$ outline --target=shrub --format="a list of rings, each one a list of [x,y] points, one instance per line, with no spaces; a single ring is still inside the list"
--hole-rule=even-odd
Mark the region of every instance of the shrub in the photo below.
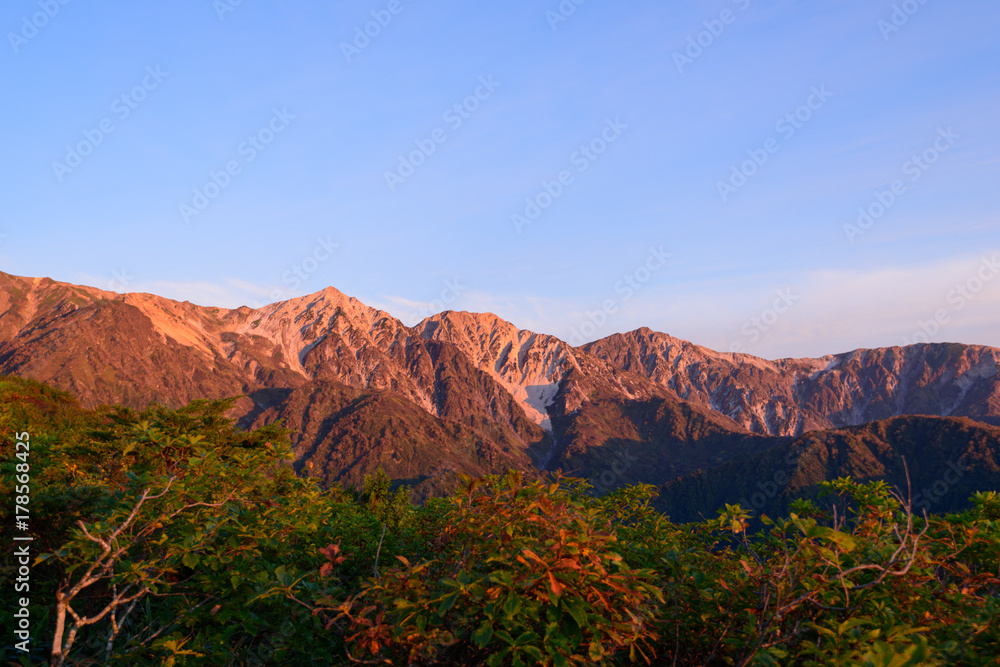
[[[464,480],[440,519],[443,529],[435,546],[437,558],[415,564],[404,558],[369,581],[358,596],[336,607],[358,659],[365,657],[393,660],[393,664],[546,665],[603,664],[621,651],[633,659],[651,660],[650,642],[655,639],[652,622],[661,593],[649,583],[652,572],[633,569],[621,558],[614,529],[599,507],[574,493],[573,484],[526,482],[513,471],[501,479]]]

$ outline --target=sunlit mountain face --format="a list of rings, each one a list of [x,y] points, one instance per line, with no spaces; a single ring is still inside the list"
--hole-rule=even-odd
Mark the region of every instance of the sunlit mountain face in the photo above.
[[[410,484],[420,496],[448,489],[457,474],[488,474],[515,468],[530,473],[555,469],[590,479],[601,491],[632,482],[664,483],[697,470],[729,464],[813,433],[913,415],[968,419],[971,428],[1000,424],[1000,350],[982,346],[930,344],[857,351],[814,359],[767,360],[743,354],[721,353],[644,328],[575,347],[550,335],[523,330],[493,315],[449,311],[428,317],[412,327],[333,288],[258,308],[214,309],[145,294],[120,294],[48,280],[0,274],[0,372],[41,381],[74,393],[85,407],[102,403],[183,405],[195,399],[241,396],[230,413],[243,427],[281,421],[291,429],[299,469],[326,481],[356,483],[380,466],[396,481]]]

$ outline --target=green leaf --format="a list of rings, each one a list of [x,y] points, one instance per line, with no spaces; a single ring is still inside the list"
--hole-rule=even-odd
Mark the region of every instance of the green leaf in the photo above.
[[[567,667],[571,664],[569,659],[561,652],[556,652],[551,655],[553,662],[554,667]]]
[[[487,620],[474,631],[471,637],[472,642],[479,648],[485,648],[492,638],[493,631],[491,622]]]
[[[294,581],[294,577],[288,573],[284,565],[279,565],[274,571],[279,583],[284,586],[290,586]]]
[[[588,653],[589,656],[592,661],[599,662],[604,656],[604,652],[603,648],[598,640],[595,639],[590,642]]]
[[[502,630],[497,630],[494,634],[509,645],[514,645],[515,641],[511,635],[506,632]]]
[[[510,619],[517,615],[522,607],[522,600],[517,594],[512,592],[508,596],[504,606],[504,612],[507,618]]]
[[[552,646],[557,649],[568,650],[570,647],[569,639],[563,633],[560,624],[554,622],[547,625],[544,641],[546,648],[553,654]]]
[[[543,662],[544,656],[542,652],[539,648],[529,645],[521,647],[521,652],[525,653],[532,657],[539,663]]]
[[[443,616],[452,608],[459,594],[458,592],[453,592],[446,596],[442,601],[437,611],[438,615]]]
[[[515,641],[515,644],[519,646],[524,646],[539,639],[539,635],[531,630],[523,632],[521,635],[519,635]]]
[[[564,597],[562,600],[562,606],[576,622],[581,629],[588,627],[586,608],[586,603],[582,598],[575,597]]]
[[[837,634],[842,637],[845,632],[855,627],[869,624],[869,620],[862,618],[850,618],[843,622],[838,627]]]
[[[805,531],[807,537],[818,537],[829,540],[842,547],[845,551],[850,552],[856,548],[856,540],[852,535],[831,529],[825,526],[812,526]]]
[[[510,587],[513,586],[513,578],[510,572],[503,570],[491,573],[487,578],[487,581],[498,584]]]

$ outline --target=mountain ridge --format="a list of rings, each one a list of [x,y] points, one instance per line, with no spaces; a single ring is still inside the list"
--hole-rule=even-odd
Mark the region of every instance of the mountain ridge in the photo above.
[[[768,360],[743,354],[722,353],[645,328],[616,334],[576,347],[551,335],[520,328],[492,314],[444,311],[411,326],[334,288],[256,308],[217,309],[140,293],[121,294],[39,278],[23,278],[0,273],[0,373],[33,379],[76,394],[84,406],[118,402],[138,408],[157,401],[173,408],[196,399],[242,395],[231,415],[246,427],[281,420],[292,425],[299,466],[311,461],[327,482],[357,482],[357,476],[382,464],[398,479],[421,479],[419,494],[432,493],[442,470],[483,475],[511,466],[525,471],[565,469],[606,481],[623,447],[642,453],[644,463],[613,474],[615,484],[643,481],[660,483],[702,467],[733,461],[811,431],[850,427],[883,419],[917,414],[971,418],[983,424],[1000,424],[1000,349],[956,344],[926,344],[855,351],[813,359]],[[420,470],[385,453],[404,450],[424,468]],[[348,466],[347,452],[353,448],[361,458]],[[379,432],[388,434],[381,448],[372,446]],[[329,469],[332,461],[351,468],[347,473]],[[355,417],[343,411],[348,404],[359,406]],[[424,449],[403,442],[410,437]]]

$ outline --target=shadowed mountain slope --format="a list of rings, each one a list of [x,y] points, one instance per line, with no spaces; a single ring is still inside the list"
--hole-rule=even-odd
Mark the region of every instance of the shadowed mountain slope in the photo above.
[[[727,503],[775,516],[787,512],[789,501],[799,497],[816,498],[820,482],[848,476],[858,481],[885,480],[907,496],[907,467],[909,471],[911,500],[915,511],[944,512],[965,507],[972,492],[1000,489],[1000,428],[985,425],[966,418],[902,416],[858,426],[807,433],[759,453],[682,476],[663,484],[657,505],[676,520],[685,521],[712,516]]]

